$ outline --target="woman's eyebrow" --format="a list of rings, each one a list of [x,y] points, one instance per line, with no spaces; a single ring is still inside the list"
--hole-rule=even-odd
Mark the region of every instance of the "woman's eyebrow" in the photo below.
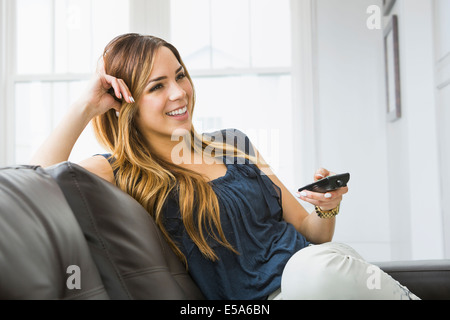
[[[154,82],[156,82],[167,79],[167,76],[162,76],[157,78],[156,78],[149,81],[149,85],[150,84]],[[182,69],[183,71],[183,66],[181,66],[175,71],[175,75],[179,73]]]

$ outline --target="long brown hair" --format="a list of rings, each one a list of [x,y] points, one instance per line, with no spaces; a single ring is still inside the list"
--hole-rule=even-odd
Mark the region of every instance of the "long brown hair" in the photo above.
[[[113,168],[116,172],[115,177],[117,185],[137,200],[151,215],[174,251],[187,266],[186,258],[165,229],[163,223],[164,206],[170,194],[177,190],[181,217],[187,232],[204,256],[214,261],[218,258],[215,252],[208,243],[208,237],[237,253],[225,237],[220,220],[218,199],[211,186],[202,175],[164,160],[151,153],[145,138],[140,133],[135,121],[138,108],[135,104],[129,104],[124,101],[118,118],[114,109],[93,119],[93,127],[97,138],[111,153],[114,158]],[[136,101],[141,97],[152,70],[155,53],[163,46],[169,48],[183,67],[193,88],[192,80],[176,48],[160,38],[132,33],[123,35],[114,39],[106,46],[103,59],[106,73],[120,79],[124,80]],[[246,156],[234,147],[222,144],[215,144],[214,148],[222,148],[226,153],[231,148],[235,155]],[[202,141],[201,137],[197,134],[192,126],[190,134],[193,140]],[[200,146],[192,147],[203,150],[212,144],[203,141]]]

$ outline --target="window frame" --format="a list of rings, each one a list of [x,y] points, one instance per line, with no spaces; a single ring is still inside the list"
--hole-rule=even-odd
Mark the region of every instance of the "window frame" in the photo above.
[[[16,117],[14,108],[15,104],[15,85],[22,83],[31,83],[35,82],[48,83],[88,81],[92,77],[92,73],[56,73],[56,69],[54,56],[56,44],[53,33],[52,38],[52,46],[51,50],[52,58],[51,73],[22,74],[18,74],[17,69],[17,55],[15,54],[17,49],[17,25],[16,27],[17,5],[15,0],[0,0],[0,16],[2,19],[0,23],[0,37],[2,48],[7,48],[0,53],[2,70],[6,70],[1,74],[0,85],[0,166],[13,165],[20,165],[25,163],[17,163],[16,158],[16,130],[15,121]],[[51,11],[54,11],[55,3],[56,0],[51,0]],[[56,107],[50,99],[50,110],[54,110]],[[55,22],[53,17],[52,24],[53,31],[55,27]]]

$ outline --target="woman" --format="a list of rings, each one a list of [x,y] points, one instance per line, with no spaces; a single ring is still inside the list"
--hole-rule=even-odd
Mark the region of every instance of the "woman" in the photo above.
[[[368,265],[348,246],[329,243],[333,239],[336,215],[343,196],[348,191],[347,187],[325,194],[307,192],[300,194],[299,198],[316,206],[316,212],[309,214],[271,171],[243,134],[234,130],[203,136],[196,133],[192,125],[195,97],[192,81],[178,51],[170,44],[159,38],[134,34],[126,34],[116,38],[108,44],[87,92],[73,105],[69,113],[35,155],[33,162],[44,167],[68,160],[72,148],[87,124],[92,120],[97,138],[112,154],[93,156],[79,164],[129,193],[148,210],[175,252],[185,264],[207,299],[324,298],[362,298],[361,290],[369,297],[393,298],[412,297],[407,290],[380,271],[383,289],[378,296],[366,288]],[[320,168],[315,174],[315,180],[330,175],[329,171]],[[342,285],[349,288],[348,296],[342,295]],[[239,146],[238,140],[247,143]],[[354,276],[359,280],[355,286]]]

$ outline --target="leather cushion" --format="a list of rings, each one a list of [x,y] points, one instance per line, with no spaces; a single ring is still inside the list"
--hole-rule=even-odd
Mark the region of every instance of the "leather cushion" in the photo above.
[[[108,293],[112,299],[201,299],[203,296],[181,263],[168,245],[151,217],[147,212],[137,201],[114,185],[104,180],[75,164],[65,161],[46,170],[56,180],[62,190],[84,233]]]
[[[450,260],[416,260],[414,261],[397,261],[381,262],[375,263],[383,270],[389,274],[395,279],[407,287],[420,298],[424,300],[450,300]]]
[[[81,230],[71,211],[63,195],[55,181],[40,168],[27,166],[0,168],[0,299],[16,300],[43,299],[108,299],[106,292]],[[76,266],[80,269],[73,272],[70,266]],[[71,286],[81,284],[80,288]]]

